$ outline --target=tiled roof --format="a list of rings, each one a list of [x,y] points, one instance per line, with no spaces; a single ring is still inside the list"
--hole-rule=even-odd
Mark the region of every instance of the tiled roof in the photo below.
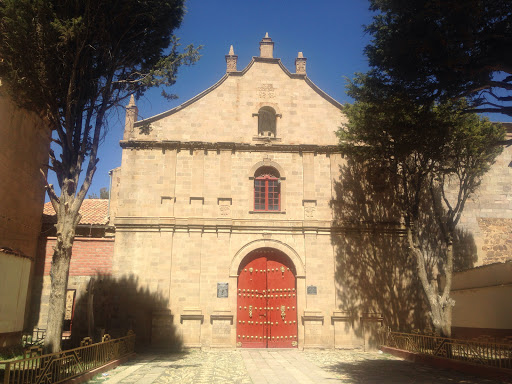
[[[85,199],[83,202],[79,212],[83,216],[78,224],[85,225],[106,225],[108,222],[108,207],[109,199]],[[43,218],[43,223],[56,223],[56,214],[50,202],[44,203]]]

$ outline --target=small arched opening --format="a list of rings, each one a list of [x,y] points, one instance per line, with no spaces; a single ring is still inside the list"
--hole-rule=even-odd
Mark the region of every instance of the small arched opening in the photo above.
[[[258,112],[258,136],[267,137],[276,137],[276,119],[277,117],[276,112],[273,108],[268,106],[263,106],[265,107],[260,108]]]

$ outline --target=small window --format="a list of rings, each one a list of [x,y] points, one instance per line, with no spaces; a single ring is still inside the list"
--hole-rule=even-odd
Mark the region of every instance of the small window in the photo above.
[[[280,176],[276,169],[269,167],[262,167],[257,170],[254,179],[254,211],[280,211]]]
[[[271,137],[276,137],[276,113],[274,109],[270,107],[266,106],[261,108],[258,112],[258,136]]]

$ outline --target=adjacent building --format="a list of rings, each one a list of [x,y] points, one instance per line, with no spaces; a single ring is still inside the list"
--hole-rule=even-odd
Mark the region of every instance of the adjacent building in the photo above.
[[[36,254],[38,237],[41,230],[41,214],[44,201],[44,179],[50,143],[51,130],[39,116],[17,107],[7,95],[0,81],[0,177],[2,181],[0,189],[0,347],[18,343],[24,326],[27,310],[31,271]]]

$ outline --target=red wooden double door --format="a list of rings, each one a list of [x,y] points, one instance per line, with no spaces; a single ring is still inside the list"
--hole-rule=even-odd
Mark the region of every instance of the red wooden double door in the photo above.
[[[297,346],[297,302],[296,279],[293,267],[288,258],[276,251],[270,250],[254,251],[250,256],[250,261],[241,267],[238,279],[237,322],[237,345],[246,348],[289,348]]]

